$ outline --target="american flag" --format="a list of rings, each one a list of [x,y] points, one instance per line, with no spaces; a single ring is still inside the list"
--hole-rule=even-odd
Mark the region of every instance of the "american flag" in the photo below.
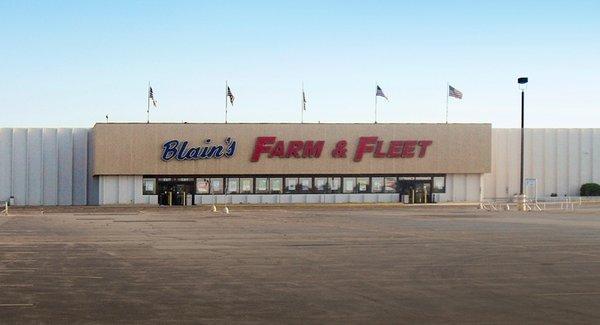
[[[302,101],[303,109],[305,112],[306,108],[306,102],[307,104],[306,96],[304,90],[302,92]]]
[[[157,107],[157,101],[155,100],[153,91],[152,87],[149,87],[148,95],[148,99],[151,100],[154,107]]]
[[[229,99],[231,105],[233,106],[233,105],[235,98],[231,91],[230,87],[228,85],[227,87],[227,96]]]
[[[376,92],[376,96],[382,97],[386,99],[387,101],[388,99],[384,93],[383,92],[380,86],[377,85]]]
[[[462,99],[463,95],[460,91],[449,85],[449,89],[448,94],[450,97],[454,97],[460,99]]]

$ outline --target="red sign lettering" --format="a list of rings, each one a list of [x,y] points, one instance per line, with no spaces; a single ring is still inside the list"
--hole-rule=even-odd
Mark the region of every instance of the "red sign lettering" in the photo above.
[[[281,140],[276,141],[276,137],[272,136],[266,136],[264,137],[258,137],[256,140],[253,152],[251,158],[251,162],[257,162],[262,154],[268,154],[267,158],[272,158],[276,157],[283,158],[317,158],[321,155],[324,145],[324,141],[321,140],[317,141],[309,140],[305,141],[295,140],[289,141],[286,148],[285,142]]]
[[[360,162],[365,154],[372,153],[373,158],[413,158],[415,157],[422,158],[426,155],[427,149],[433,142],[430,140],[393,140],[386,144],[385,140],[381,140],[376,136],[364,136],[359,138],[358,143],[353,158],[354,162]],[[286,142],[282,140],[277,140],[275,136],[265,136],[256,138],[255,146],[251,156],[251,162],[258,162],[262,154],[267,154],[267,158],[319,158],[324,148],[324,141],[302,140],[293,140]],[[347,140],[338,140],[330,154],[334,158],[346,158],[347,144]]]

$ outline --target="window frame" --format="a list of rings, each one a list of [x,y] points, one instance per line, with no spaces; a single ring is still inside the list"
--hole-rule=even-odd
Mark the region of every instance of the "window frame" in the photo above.
[[[270,182],[268,177],[256,177],[254,181],[254,187],[255,185],[254,193],[257,194],[269,194],[270,192]],[[262,182],[263,179],[265,183],[265,188],[264,190],[260,190],[259,187],[259,182]]]
[[[199,178],[195,178],[195,187],[196,195],[207,195],[211,193],[211,179],[207,177],[197,177]],[[202,192],[200,189],[199,185],[203,180],[208,185],[206,189],[206,192]]]
[[[371,177],[371,193],[384,193],[385,189],[385,177],[383,176],[373,176],[375,177]],[[378,190],[375,186],[375,179],[380,180],[380,185],[378,188]]]
[[[158,183],[156,178],[143,178],[142,183],[142,195],[157,195],[157,183]],[[147,191],[146,188],[146,184],[147,182],[151,182],[152,184],[152,189],[151,191]]]
[[[357,181],[357,177],[343,177],[342,180],[343,185],[342,186],[342,192],[345,194],[352,194],[356,193]],[[353,182],[353,187],[351,191],[347,190],[346,181],[348,180],[352,180]]]
[[[269,177],[269,193],[273,194],[283,194],[284,192],[284,177]],[[279,188],[278,193],[274,190],[273,185],[273,184],[277,182],[272,182],[275,180],[279,180]]]
[[[225,194],[229,195],[232,194],[239,194],[240,190],[240,178],[238,177],[227,177],[226,180]],[[234,192],[231,191],[230,181],[235,179],[236,183],[236,191]]]

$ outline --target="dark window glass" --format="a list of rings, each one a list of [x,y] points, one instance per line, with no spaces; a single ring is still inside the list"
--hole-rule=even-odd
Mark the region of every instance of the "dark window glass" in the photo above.
[[[210,190],[212,194],[223,194],[223,179],[221,178],[211,178],[211,190]]]
[[[445,193],[445,177],[443,176],[435,176],[437,177],[433,177],[433,193]]]
[[[319,193],[327,193],[329,192],[328,179],[324,177],[318,177],[314,179],[314,187],[316,192]]]
[[[226,186],[227,194],[235,194],[239,193],[239,179],[237,178],[227,178],[227,184]]]
[[[339,177],[330,177],[329,180],[328,185],[330,189],[329,193],[341,193],[341,178]]]
[[[252,194],[253,192],[253,178],[241,178],[240,181],[240,193],[245,194]]]
[[[356,191],[356,178],[352,177],[344,177],[343,180],[343,193],[355,193]]]
[[[147,178],[149,179],[143,179],[143,195],[155,195],[156,193],[156,179],[152,178]]]
[[[256,189],[255,193],[260,194],[262,194],[269,193],[268,180],[268,178],[256,178]]]
[[[197,178],[196,181],[196,194],[209,194],[210,190],[210,180],[207,178]]]
[[[300,189],[299,188],[298,178],[285,178],[285,193],[298,193]]]
[[[281,194],[283,189],[283,182],[282,178],[270,178],[270,189],[271,193],[276,194]]]
[[[374,193],[379,193],[383,192],[384,188],[384,177],[372,177],[371,180],[371,192]]]
[[[357,185],[356,185],[358,194],[359,193],[366,193],[370,192],[370,186],[369,177],[358,177],[357,180]]]
[[[299,178],[300,191],[303,193],[310,193],[312,190],[312,178]]]
[[[385,192],[388,193],[395,193],[397,190],[397,179],[394,177],[385,177]]]

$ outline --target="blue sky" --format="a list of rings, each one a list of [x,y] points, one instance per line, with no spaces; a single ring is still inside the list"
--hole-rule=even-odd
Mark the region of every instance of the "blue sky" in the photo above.
[[[216,1],[20,1],[2,0],[0,4],[0,126],[89,126],[102,121],[107,113],[114,122],[145,121],[147,82],[151,82],[161,106],[151,111],[151,120],[163,122],[222,122],[224,118],[224,84],[227,79],[237,99],[229,114],[229,122],[298,122],[300,118],[300,86],[303,81],[308,99],[305,122],[373,122],[375,83],[379,84],[391,100],[379,100],[379,122],[444,122],[447,82],[464,92],[464,100],[450,100],[450,122],[490,122],[496,127],[519,127],[520,95],[515,78],[526,74],[530,79],[526,98],[527,125],[531,127],[600,127],[600,1]]]

